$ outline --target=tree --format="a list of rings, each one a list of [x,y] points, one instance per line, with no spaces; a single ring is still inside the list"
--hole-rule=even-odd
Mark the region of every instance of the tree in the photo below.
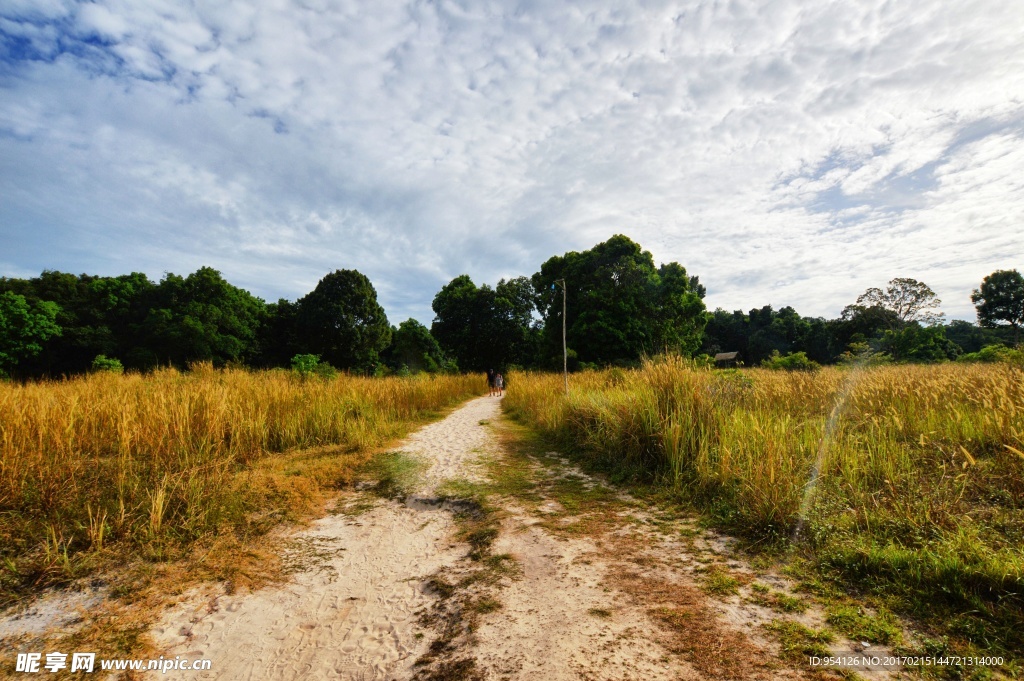
[[[790,305],[775,311],[770,304],[758,309],[751,309],[748,315],[739,310],[730,313],[719,308],[713,314],[706,327],[702,351],[709,354],[738,351],[747,365],[755,365],[771,359],[776,352],[783,357],[793,353],[804,353],[809,360],[823,364],[831,361],[836,353],[831,351],[832,323],[820,318],[802,317]]]
[[[282,298],[275,303],[268,303],[264,320],[259,329],[258,339],[259,353],[257,363],[264,367],[281,367],[288,366],[295,355],[301,353],[298,324],[298,304]]]
[[[20,362],[39,353],[42,349],[42,344],[51,337],[60,335],[61,329],[55,322],[60,308],[54,303],[49,301],[42,301],[30,305],[24,296],[8,291],[0,294],[0,374],[6,373],[16,368]]]
[[[913,323],[897,330],[886,330],[878,342],[878,349],[887,354],[897,361],[926,362],[936,362],[956,358],[961,352],[960,347],[945,337],[945,327],[941,326],[923,327],[919,324]]]
[[[338,368],[369,372],[377,366],[380,354],[388,345],[391,339],[391,328],[383,309],[378,303],[375,289],[367,277],[356,270],[337,270],[321,279],[314,290],[298,301],[297,323],[300,330],[300,342],[309,346],[303,349],[320,355],[325,361]]]
[[[885,330],[899,329],[900,323],[895,312],[877,305],[867,306],[854,304],[846,306],[843,310],[839,318],[828,322],[831,354],[835,356],[841,355],[853,344],[861,344],[866,343],[881,336]]]
[[[894,314],[894,320],[890,325],[890,330],[896,330],[900,326],[915,322],[930,326],[940,323],[945,314],[936,311],[941,303],[932,289],[922,282],[909,278],[896,278],[891,280],[884,291],[878,288],[870,288],[856,300],[857,305],[867,307],[877,307],[890,311]]]
[[[526,277],[518,277],[507,280],[501,279],[495,288],[492,310],[492,345],[499,354],[492,363],[494,368],[505,368],[513,364],[521,366],[532,364],[535,358],[538,335],[538,330],[534,323],[534,290],[531,281]]]
[[[708,318],[701,296],[703,289],[695,277],[690,277],[681,265],[673,263],[655,269],[652,255],[627,237],[618,235],[586,251],[551,257],[532,278],[538,309],[544,320],[543,340],[546,353],[552,360],[561,358],[562,328],[562,292],[554,286],[562,279],[566,283],[568,344],[582,362],[601,364],[636,362],[642,355],[670,350],[691,354],[698,346]]]
[[[414,374],[423,371],[434,373],[446,369],[449,365],[437,341],[426,327],[415,319],[409,318],[392,331],[392,343],[387,352],[389,366],[397,370],[404,366]]]
[[[478,288],[468,275],[460,275],[443,287],[434,298],[432,305],[435,315],[430,331],[446,354],[455,359],[461,369],[472,371],[504,368],[511,364],[526,364],[532,359],[535,335],[532,325],[533,287],[525,277],[500,281],[494,289],[485,284]]]
[[[749,336],[747,316],[740,309],[730,312],[718,307],[711,315],[706,326],[703,340],[702,351],[712,355],[722,352],[739,352],[741,357],[748,358],[748,346]]]
[[[785,307],[778,311],[773,310],[770,304],[758,309],[752,309],[749,313],[749,327],[748,354],[744,356],[747,362],[752,364],[765,361],[775,355],[787,355],[794,350],[803,328],[794,328],[801,324],[802,320],[792,307]]]
[[[459,275],[443,287],[435,296],[432,302],[432,308],[435,314],[430,330],[432,335],[439,343],[445,353],[455,358],[460,368],[465,371],[481,371],[491,368],[485,350],[488,339],[484,336],[487,332],[485,320],[488,305],[485,299],[490,297],[476,286],[468,275]]]
[[[709,318],[703,300],[705,289],[699,282],[697,276],[688,276],[685,268],[677,262],[663,264],[658,270],[659,285],[657,305],[660,309],[660,314],[655,323],[654,341],[658,348],[671,350],[690,356],[699,349],[703,333]]]
[[[216,269],[203,267],[186,277],[168,273],[153,292],[151,306],[143,324],[146,350],[160,362],[170,362],[181,367],[195,361],[210,361],[219,365],[232,361],[246,361],[258,353],[257,334],[265,315],[265,303],[249,293],[228,283]]]
[[[140,326],[148,310],[154,285],[144,274],[136,273],[114,277],[102,277],[84,274],[78,275],[54,271],[45,271],[38,277],[27,279],[0,279],[0,289],[23,295],[30,304],[42,301],[54,302],[60,309],[56,321],[63,333],[44,343],[41,352],[23,362],[19,370],[29,375],[56,375],[90,371],[92,359],[99,354],[122,357],[131,366],[138,366],[130,361],[132,354],[144,343],[139,337]]]
[[[1024,277],[1016,270],[998,270],[984,278],[980,288],[973,291],[971,298],[976,307],[979,324],[987,328],[997,328],[1007,325],[1013,329],[1014,345],[1020,342],[1020,329],[1024,322]]]
[[[973,323],[962,320],[952,320],[946,328],[946,338],[958,345],[964,353],[975,353],[988,345],[998,345],[1007,342],[1009,338],[1004,338],[1005,332],[1011,330],[1006,325],[993,329],[985,328]]]

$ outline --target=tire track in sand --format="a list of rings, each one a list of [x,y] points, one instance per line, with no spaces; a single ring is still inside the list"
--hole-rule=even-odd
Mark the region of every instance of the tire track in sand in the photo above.
[[[210,658],[214,669],[194,675],[201,679],[403,679],[412,676],[412,663],[426,651],[430,636],[418,630],[416,614],[435,600],[425,589],[425,579],[443,568],[452,566],[467,553],[464,545],[451,543],[454,524],[451,512],[432,500],[433,490],[447,478],[480,479],[473,466],[480,452],[493,448],[491,435],[479,422],[499,417],[499,399],[478,397],[439,422],[424,427],[395,448],[427,461],[423,487],[403,503],[381,502],[360,516],[332,515],[319,520],[292,540],[305,565],[286,586],[236,595],[215,594],[212,587],[194,593],[170,609],[151,633],[167,657]]]

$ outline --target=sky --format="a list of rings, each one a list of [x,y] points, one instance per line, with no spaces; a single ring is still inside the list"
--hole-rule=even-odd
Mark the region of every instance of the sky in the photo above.
[[[677,261],[706,286],[709,310],[792,305],[801,315],[835,317],[862,292],[899,276],[919,279],[934,288],[948,317],[975,320],[970,292],[995,269],[1024,269],[1024,5],[1018,0],[826,0],[566,2],[555,0],[264,0],[258,3],[145,0],[1,0],[0,5],[0,276],[31,278],[45,269],[105,275],[142,271],[155,280],[212,265],[229,281],[269,301],[300,298],[334,269],[358,269],[370,278],[393,325],[411,316],[429,325],[432,298],[451,278],[467,273],[479,284],[535,273],[546,259],[625,234],[651,252],[657,263]]]

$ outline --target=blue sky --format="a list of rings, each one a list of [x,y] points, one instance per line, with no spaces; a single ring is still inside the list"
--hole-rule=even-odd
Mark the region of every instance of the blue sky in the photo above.
[[[657,262],[679,261],[708,287],[707,305],[729,309],[791,305],[803,314],[834,317],[866,289],[897,277],[917,277],[937,291],[949,318],[975,318],[968,294],[992,270],[1024,267],[1024,11],[1019,0],[955,3],[944,1],[562,2],[275,0],[257,3],[3,0],[0,11],[0,276],[36,276],[43,268],[99,274],[189,272],[207,264],[266,300],[300,297],[334,268],[356,268],[370,277],[393,324],[412,316],[429,323],[431,297],[453,277],[467,272],[479,283],[534,273],[549,256],[587,248],[617,233],[627,234],[653,253]]]

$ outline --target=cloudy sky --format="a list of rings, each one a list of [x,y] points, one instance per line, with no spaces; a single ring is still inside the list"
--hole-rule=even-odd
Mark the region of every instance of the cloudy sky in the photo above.
[[[0,275],[27,277],[48,269],[99,274],[189,272],[207,264],[266,300],[300,297],[332,269],[355,268],[370,276],[393,324],[412,316],[429,323],[431,297],[452,277],[467,272],[479,283],[534,273],[549,256],[588,248],[619,232],[650,249],[657,262],[680,261],[707,286],[710,309],[792,305],[802,314],[834,317],[866,289],[898,276],[918,278],[935,288],[949,317],[975,319],[968,294],[994,269],[1024,269],[1024,7],[1019,0],[838,0],[563,2],[555,0],[267,0],[255,3],[146,0],[3,0],[0,4]]]

